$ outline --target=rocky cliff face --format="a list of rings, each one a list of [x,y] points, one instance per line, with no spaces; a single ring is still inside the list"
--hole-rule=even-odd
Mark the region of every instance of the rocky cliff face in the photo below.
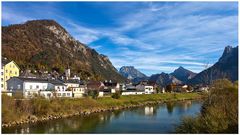
[[[123,76],[129,79],[129,81],[130,79],[132,83],[139,83],[141,81],[147,81],[148,79],[148,77],[144,74],[139,71],[132,66],[124,66],[120,68],[119,73]]]
[[[192,78],[197,74],[193,72],[184,68],[181,66],[177,69],[173,71],[175,72],[171,73],[171,75],[172,75],[179,80],[184,83],[185,83],[190,79]]]
[[[149,80],[150,82],[154,82],[163,87],[167,86],[166,85],[174,83],[175,84],[179,84],[183,83],[172,75],[166,73],[162,73],[160,74],[155,74],[151,76],[150,76]]]
[[[123,81],[126,79],[120,75],[117,70],[110,61],[107,56],[98,53],[94,50],[76,40],[61,26],[56,22],[52,20],[37,20],[33,21],[29,21],[23,24],[12,25],[6,27],[2,27],[2,54],[3,56],[15,61],[19,65],[22,70],[27,69],[46,70],[50,71],[55,70],[62,73],[65,68],[70,67],[72,73],[80,75],[84,79],[89,77],[93,79],[100,80],[108,79],[115,80]]]
[[[224,51],[221,57],[218,61],[217,63],[216,63],[211,67],[203,71],[198,74],[193,78],[188,81],[189,84],[208,84],[212,81],[218,79],[226,78],[232,81],[234,81],[238,80],[238,46],[236,47],[227,46]]]
[[[147,76],[136,69],[132,66],[124,66],[120,68],[119,73],[123,76],[129,79],[140,78],[142,78],[147,77]]]

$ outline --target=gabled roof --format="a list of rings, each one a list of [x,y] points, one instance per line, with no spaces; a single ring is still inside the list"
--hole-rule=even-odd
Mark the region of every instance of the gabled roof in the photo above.
[[[2,58],[2,66],[4,66],[11,62],[13,62],[16,66],[19,70],[20,69],[18,65],[16,63],[16,61],[15,63],[12,59],[12,61],[6,58]]]
[[[48,79],[38,78],[33,78],[19,77],[13,77],[11,78],[16,78],[26,82],[37,82],[48,83]]]
[[[10,62],[12,62],[6,58],[2,57],[2,66],[3,66],[9,63]]]
[[[80,84],[82,82],[80,80],[76,79],[67,79],[69,80],[65,80],[64,83],[71,83]]]
[[[61,80],[48,80],[48,82],[54,84],[55,85],[59,85],[66,86]]]
[[[27,78],[37,78],[37,75],[32,74],[30,71],[26,70],[24,71],[21,73],[20,72],[20,77]]]
[[[48,79],[42,78],[32,78],[18,77],[13,77],[11,78],[16,78],[21,80],[25,82],[35,82],[46,83],[50,83],[54,85],[64,85],[63,82],[62,82],[59,80]]]

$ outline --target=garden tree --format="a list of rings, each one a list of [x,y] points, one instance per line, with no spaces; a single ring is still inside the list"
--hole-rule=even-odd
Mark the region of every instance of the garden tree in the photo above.
[[[183,119],[181,125],[177,128],[177,132],[184,133],[238,133],[238,83],[232,83],[225,79],[221,79],[223,80],[218,80],[214,81],[212,85],[210,86],[209,95],[207,99],[204,103],[201,110],[201,114],[198,117],[194,118],[190,117]]]
[[[173,90],[173,86],[174,85],[170,84],[166,86],[166,92],[172,92]]]
[[[99,91],[97,90],[89,90],[88,92],[88,96],[90,96],[94,99],[97,99],[99,95]]]
[[[116,92],[112,94],[112,98],[117,99],[119,99],[121,96],[121,92],[120,91],[116,91]]]
[[[187,89],[188,91],[192,91],[193,89],[193,87],[189,85],[188,85]]]
[[[159,93],[160,91],[160,86],[157,86],[156,89],[156,93]]]

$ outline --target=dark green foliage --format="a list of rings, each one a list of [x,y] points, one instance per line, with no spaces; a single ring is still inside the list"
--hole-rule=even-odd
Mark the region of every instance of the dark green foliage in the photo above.
[[[166,92],[172,92],[173,90],[173,85],[170,84],[166,86]]]
[[[198,117],[194,118],[188,117],[189,118],[184,118],[181,125],[177,128],[177,133],[238,133],[238,87],[237,83],[232,84],[230,81],[223,79],[225,80],[219,80],[215,81],[211,87],[207,100],[204,103],[202,107],[201,112]]]
[[[88,92],[88,96],[90,96],[94,99],[97,99],[99,94],[99,91],[95,90],[91,90],[89,91]]]
[[[112,98],[117,99],[118,99],[122,96],[121,95],[120,91],[116,91],[116,92],[112,94]]]

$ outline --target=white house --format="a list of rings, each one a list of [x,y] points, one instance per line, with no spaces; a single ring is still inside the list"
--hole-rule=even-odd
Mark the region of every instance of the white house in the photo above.
[[[72,96],[75,98],[79,98],[84,96],[83,95],[86,93],[87,87],[87,86],[82,84],[79,79],[71,79],[67,80],[63,83],[68,87],[66,88],[72,92]]]
[[[71,87],[74,99],[75,98],[79,98],[84,96],[85,93],[86,95],[86,89],[88,88],[84,85],[79,85],[79,87]]]
[[[59,81],[55,80],[44,79],[40,78],[29,78],[17,77],[13,77],[7,81],[8,85],[8,90],[12,91],[13,93],[14,94],[18,92],[23,94],[24,97],[29,98],[34,97],[35,93],[37,95],[41,95],[47,98],[55,96],[54,95],[54,94],[58,97],[72,97],[72,92],[66,91],[66,85],[65,85]]]
[[[53,89],[53,86],[49,85],[48,80],[44,79],[32,78],[27,78],[15,77],[11,77],[7,82],[8,86],[8,90],[12,91],[14,93],[18,93],[16,92],[22,93],[24,97],[33,97],[35,93],[36,94],[38,95],[40,90],[49,90]]]
[[[109,81],[106,80],[103,82],[104,86],[104,90],[107,90],[111,93],[117,93],[115,92],[120,90],[120,84],[116,82],[112,82],[110,79]]]
[[[53,96],[60,97],[73,97],[72,91],[68,91],[67,89],[67,85],[65,85],[62,81],[56,80],[50,80],[49,83],[49,85],[53,85],[55,91],[54,92],[55,95]]]
[[[136,88],[136,89],[140,91],[144,91],[146,95],[147,94],[151,94],[155,92],[154,91],[153,86],[141,84],[141,83],[137,85]]]

